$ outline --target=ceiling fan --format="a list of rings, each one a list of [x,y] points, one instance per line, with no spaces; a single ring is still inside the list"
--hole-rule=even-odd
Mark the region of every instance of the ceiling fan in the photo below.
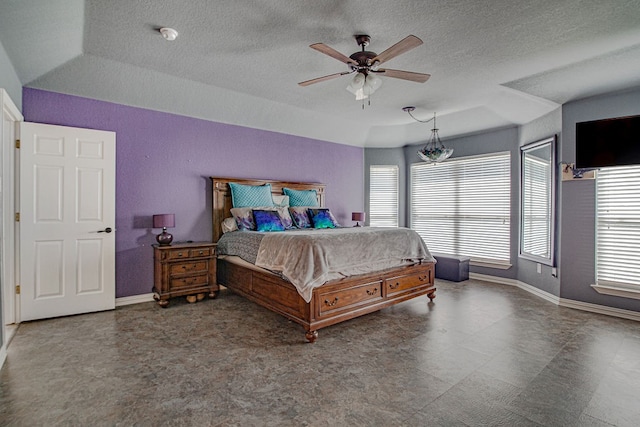
[[[370,95],[382,84],[377,75],[423,83],[430,79],[430,74],[421,73],[384,68],[378,68],[384,63],[422,44],[422,40],[414,35],[410,35],[379,54],[365,50],[371,40],[369,35],[356,35],[355,38],[358,45],[362,47],[361,51],[353,53],[349,57],[322,43],[316,43],[309,46],[314,49],[348,65],[348,71],[327,75],[298,83],[301,87],[329,80],[345,75],[357,73],[350,85],[347,89],[356,95],[357,100],[365,99]]]

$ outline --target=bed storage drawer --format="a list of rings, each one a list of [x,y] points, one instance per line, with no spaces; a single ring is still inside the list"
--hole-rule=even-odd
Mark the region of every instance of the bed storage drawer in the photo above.
[[[338,291],[318,292],[318,312],[320,316],[329,313],[363,304],[382,299],[382,280],[377,280],[369,283],[354,286],[350,288],[344,289]]]
[[[402,293],[411,291],[414,289],[431,286],[433,281],[433,268],[422,268],[418,271],[408,271],[406,275],[397,276],[388,278],[385,281],[386,296],[391,296]]]

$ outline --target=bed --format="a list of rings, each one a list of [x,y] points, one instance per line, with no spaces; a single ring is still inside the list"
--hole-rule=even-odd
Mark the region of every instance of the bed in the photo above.
[[[425,295],[432,301],[435,297],[434,272],[435,261],[429,255],[430,259],[419,259],[404,265],[330,280],[312,290],[308,303],[291,282],[280,275],[268,270],[258,267],[236,256],[219,256],[217,262],[217,280],[219,284],[242,296],[299,324],[304,328],[306,338],[311,344],[317,340],[319,329],[361,316],[411,299]],[[212,185],[212,216],[213,242],[217,243],[222,235],[222,224],[224,219],[231,217],[232,200],[229,182],[256,186],[270,184],[273,195],[282,195],[284,187],[297,190],[315,190],[319,206],[325,207],[325,185],[316,183],[285,182],[281,181],[211,177]],[[352,233],[348,229],[344,233]]]

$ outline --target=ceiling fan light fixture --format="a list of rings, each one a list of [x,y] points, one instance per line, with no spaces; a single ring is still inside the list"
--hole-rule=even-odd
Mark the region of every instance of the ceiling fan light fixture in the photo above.
[[[379,89],[382,84],[382,79],[381,79],[377,76],[373,74],[368,74],[366,77],[364,85],[364,89],[370,93],[368,94],[372,94]]]
[[[376,76],[371,74],[367,74],[360,72],[355,75],[351,82],[346,89],[350,92],[355,95],[357,101],[367,99],[371,95],[381,86],[382,82],[380,78]]]

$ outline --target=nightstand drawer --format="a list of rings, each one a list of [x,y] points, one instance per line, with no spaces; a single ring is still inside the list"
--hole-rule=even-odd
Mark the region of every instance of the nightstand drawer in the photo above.
[[[190,254],[190,250],[188,249],[172,249],[166,251],[166,259],[185,259],[189,258]]]
[[[208,284],[208,277],[207,273],[202,275],[194,276],[179,278],[170,278],[171,289],[192,287],[197,286],[203,286]]]
[[[187,274],[199,272],[208,272],[208,260],[203,260],[201,261],[196,261],[177,263],[170,265],[169,273],[171,276],[183,274]]]
[[[201,257],[209,257],[213,255],[214,253],[214,248],[199,248],[195,249],[191,249],[190,252],[190,257],[194,258]]]

